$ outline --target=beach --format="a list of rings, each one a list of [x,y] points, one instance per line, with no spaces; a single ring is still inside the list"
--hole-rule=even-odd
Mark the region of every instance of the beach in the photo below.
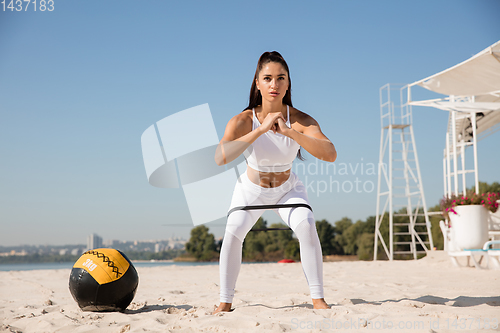
[[[435,251],[418,261],[341,261],[324,263],[325,298],[331,309],[313,310],[306,280],[300,263],[283,264],[273,263],[242,265],[237,284],[232,312],[212,315],[219,298],[219,273],[217,265],[189,266],[138,267],[139,286],[134,300],[124,312],[82,312],[69,292],[68,283],[70,270],[64,269],[0,272],[0,332],[7,332],[208,332],[334,332],[338,331],[369,332],[498,332],[500,325],[500,271],[453,267],[445,252]]]

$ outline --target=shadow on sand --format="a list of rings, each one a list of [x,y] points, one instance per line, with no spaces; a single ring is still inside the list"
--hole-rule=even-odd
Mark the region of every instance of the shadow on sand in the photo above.
[[[483,304],[496,307],[500,306],[500,296],[482,297],[459,296],[453,299],[429,295],[425,295],[414,299],[402,298],[397,300],[367,301],[363,299],[350,299],[353,305],[364,304],[377,305],[381,305],[385,303],[397,303],[403,301],[414,301],[428,304],[452,306],[455,307],[469,307]],[[131,310],[127,309],[122,313],[129,314],[134,314],[158,311],[165,311],[173,314],[183,311],[187,311],[193,308],[193,305],[145,305],[139,309]],[[260,304],[249,304],[242,307],[264,307],[270,309],[284,309],[303,308],[313,310],[313,304],[302,304],[274,307],[270,306],[258,303]],[[332,308],[342,306],[342,304],[329,304]],[[236,310],[233,307],[230,312]]]
[[[480,297],[460,296],[453,299],[429,295],[413,298],[415,299],[404,298],[397,300],[371,301],[366,301],[362,299],[351,299],[351,301],[354,305],[359,304],[365,304],[380,305],[384,303],[391,302],[409,301],[413,301],[425,303],[430,304],[445,305],[457,307],[464,307],[475,306],[485,304],[491,306],[500,306],[500,296],[484,297]]]
[[[162,311],[166,310],[169,313],[175,313],[183,311],[181,310],[187,311],[194,307],[190,305],[144,305],[144,306],[138,309],[131,310],[127,309],[122,313],[129,314],[136,314],[157,311]]]

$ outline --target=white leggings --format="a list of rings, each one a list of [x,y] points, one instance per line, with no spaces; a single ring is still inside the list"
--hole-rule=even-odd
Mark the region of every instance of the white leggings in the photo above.
[[[295,208],[284,208],[274,209],[288,226],[295,232],[300,244],[300,255],[303,269],[310,289],[311,297],[315,299],[323,298],[323,289],[322,254],[320,242],[317,233],[313,214],[309,209],[302,207]],[[265,210],[238,210],[231,213],[228,219],[220,255],[220,302],[227,303],[233,303],[234,291],[242,260],[242,247],[244,238]],[[250,181],[245,171],[238,180],[234,190],[230,209],[240,206],[300,203],[308,204],[308,200],[305,186],[292,171],[286,183],[274,188],[264,188]]]

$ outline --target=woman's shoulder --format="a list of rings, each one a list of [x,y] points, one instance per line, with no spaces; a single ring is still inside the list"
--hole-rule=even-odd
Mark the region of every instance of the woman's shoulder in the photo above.
[[[253,114],[252,110],[247,109],[233,116],[228,123],[228,127],[236,131],[242,131],[240,130],[247,131],[249,127],[251,131]]]
[[[304,125],[315,124],[316,120],[311,116],[305,112],[298,109],[290,106],[289,108],[290,112],[290,115],[292,120]]]
[[[235,115],[231,120],[239,123],[240,122],[245,122],[243,123],[251,122],[253,117],[253,113],[252,109],[245,109],[245,110]]]

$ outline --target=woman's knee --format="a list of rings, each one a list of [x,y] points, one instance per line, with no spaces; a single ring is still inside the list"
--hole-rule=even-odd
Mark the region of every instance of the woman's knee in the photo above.
[[[235,243],[241,245],[242,245],[243,241],[241,240],[235,235],[231,232],[226,229],[223,239],[222,243],[221,252],[223,248],[224,249],[229,248]]]
[[[295,233],[299,241],[299,242],[304,243],[302,242],[311,243],[315,243],[320,240],[319,239],[316,228],[316,226],[315,222],[313,218],[307,218],[298,223],[294,230]]]
[[[243,211],[234,212],[229,216],[226,227],[226,235],[228,232],[231,234],[242,242],[243,242],[247,234],[251,229],[255,223],[254,219],[250,213]]]

